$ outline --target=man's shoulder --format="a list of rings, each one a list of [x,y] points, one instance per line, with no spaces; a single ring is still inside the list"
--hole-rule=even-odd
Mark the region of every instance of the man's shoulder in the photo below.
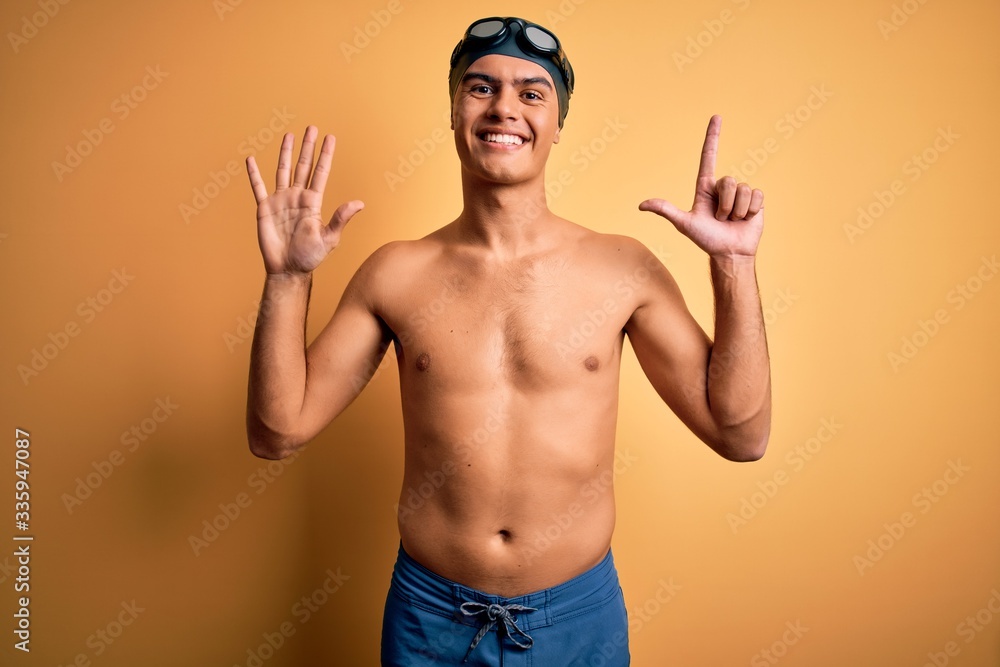
[[[398,286],[401,278],[421,275],[428,264],[440,250],[439,245],[425,238],[419,239],[403,239],[386,242],[374,250],[359,266],[352,280],[354,288],[377,300],[387,298]]]
[[[417,263],[438,251],[436,243],[425,237],[420,239],[400,239],[386,242],[374,250],[363,263],[361,269],[374,274],[381,274],[388,270],[394,271],[405,269],[407,264]]]
[[[616,265],[620,263],[624,266],[639,264],[644,264],[660,263],[655,254],[644,244],[636,238],[622,234],[596,231],[573,223],[575,227],[579,228],[578,239],[579,248],[587,255],[604,264],[612,264]]]

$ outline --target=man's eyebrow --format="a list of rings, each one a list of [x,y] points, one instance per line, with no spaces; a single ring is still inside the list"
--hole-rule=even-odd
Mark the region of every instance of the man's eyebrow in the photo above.
[[[552,86],[546,78],[542,77],[530,77],[532,78],[515,79],[513,83],[516,85],[540,85],[552,90]]]
[[[515,79],[511,82],[516,86],[531,85],[537,85],[545,87],[551,91],[553,87],[545,77],[529,77],[525,78]],[[476,72],[468,72],[463,77],[462,82],[465,83],[471,80],[480,80],[489,84],[496,84],[500,83],[500,79],[484,73]]]

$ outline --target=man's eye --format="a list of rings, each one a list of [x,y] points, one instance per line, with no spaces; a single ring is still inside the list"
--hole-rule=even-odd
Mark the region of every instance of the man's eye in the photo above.
[[[533,91],[527,91],[523,94],[530,100],[542,100],[541,96],[537,93]]]
[[[484,94],[488,94],[491,90],[490,86],[484,85],[477,85],[472,88],[472,92]]]

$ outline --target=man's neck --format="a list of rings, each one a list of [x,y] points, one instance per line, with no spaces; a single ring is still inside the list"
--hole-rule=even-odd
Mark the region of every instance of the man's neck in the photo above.
[[[528,182],[508,185],[484,181],[463,173],[463,211],[455,223],[457,233],[463,242],[479,247],[488,253],[504,259],[514,258],[533,252],[543,245],[557,219],[547,208],[543,176]]]

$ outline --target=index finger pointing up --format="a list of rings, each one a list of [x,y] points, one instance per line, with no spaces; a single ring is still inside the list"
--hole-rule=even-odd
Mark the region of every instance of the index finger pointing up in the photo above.
[[[714,178],[716,159],[719,137],[721,129],[721,117],[718,115],[713,115],[710,120],[706,133],[701,156],[698,177],[700,179],[704,177]]]

